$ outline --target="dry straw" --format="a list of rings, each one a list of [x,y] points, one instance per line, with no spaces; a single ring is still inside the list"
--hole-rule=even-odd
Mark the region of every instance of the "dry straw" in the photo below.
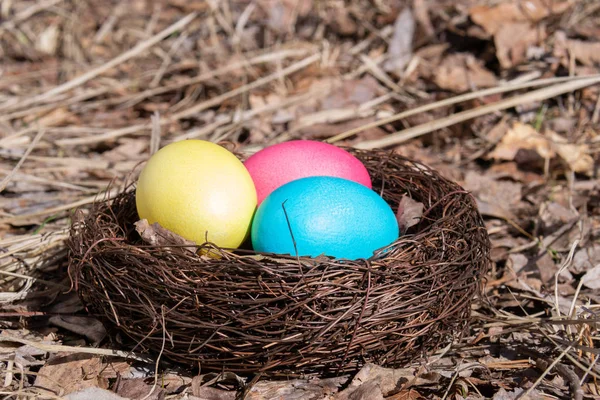
[[[124,192],[114,200],[94,204],[87,217],[74,221],[69,241],[71,278],[88,309],[131,339],[136,351],[143,350],[204,371],[231,371],[244,374],[261,372],[270,375],[319,373],[336,374],[355,371],[367,361],[394,367],[414,361],[461,335],[468,326],[472,300],[478,292],[489,263],[490,245],[485,227],[472,196],[459,186],[425,166],[386,151],[350,150],[365,164],[372,176],[374,188],[396,209],[403,195],[425,204],[425,211],[420,223],[412,227],[388,248],[369,260],[344,261],[321,257],[315,259],[276,255],[261,255],[240,249],[234,252],[219,249],[219,258],[201,257],[181,246],[151,246],[141,240],[134,227],[137,217],[133,192]]]

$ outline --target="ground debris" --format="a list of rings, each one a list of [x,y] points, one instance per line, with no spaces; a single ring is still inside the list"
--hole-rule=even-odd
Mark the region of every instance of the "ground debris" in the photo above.
[[[98,7],[89,2],[23,0],[2,2],[0,33],[0,301],[0,381],[4,393],[22,391],[23,398],[59,395],[69,399],[89,399],[149,398],[231,400],[247,389],[248,398],[332,399],[517,399],[530,389],[529,398],[575,398],[568,372],[575,374],[587,399],[600,394],[597,377],[600,234],[600,113],[598,85],[552,97],[523,102],[500,112],[493,104],[555,85],[554,79],[571,79],[600,73],[600,10],[595,3],[575,0],[442,1],[414,0],[403,4],[390,0],[305,1],[291,0],[226,1],[132,0],[125,6]],[[230,143],[248,153],[288,139],[333,139],[336,144],[355,145],[419,126],[420,133],[389,149],[427,164],[459,183],[476,198],[492,243],[491,266],[481,301],[474,305],[472,326],[450,349],[403,368],[389,369],[366,364],[359,373],[338,378],[297,378],[258,382],[247,387],[249,378],[237,376],[235,385],[161,365],[155,387],[153,365],[135,370],[134,361],[60,350],[53,346],[79,344],[92,351],[121,344],[106,339],[104,327],[65,292],[75,293],[68,275],[65,244],[75,208],[111,196],[131,182],[151,153],[151,116],[158,112],[161,144],[192,138]],[[145,242],[195,247],[153,225],[140,223],[137,227]],[[400,223],[405,230],[422,217],[423,205],[403,198]],[[560,363],[536,384],[544,369],[530,360],[546,359],[546,367],[560,356]],[[491,107],[486,114],[465,122],[459,116],[482,107]],[[183,20],[188,22],[158,41],[156,35]],[[525,87],[537,79],[550,79],[543,86]],[[436,126],[443,118],[454,118],[451,125]],[[503,90],[519,82],[520,89]],[[474,92],[494,88],[483,95]]]

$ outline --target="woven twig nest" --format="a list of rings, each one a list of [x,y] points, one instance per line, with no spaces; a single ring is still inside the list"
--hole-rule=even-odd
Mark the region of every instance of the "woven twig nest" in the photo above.
[[[239,373],[296,374],[312,373],[333,374],[355,371],[367,362],[396,367],[420,357],[459,336],[468,325],[471,303],[488,268],[490,245],[485,227],[471,195],[459,186],[425,166],[389,152],[349,150],[364,163],[371,175],[374,189],[396,210],[404,195],[424,204],[423,219],[371,260],[342,261],[325,257],[309,258],[275,255],[261,255],[248,251],[228,251],[217,249],[219,257],[200,256],[184,247],[149,245],[142,241],[134,226],[137,219],[134,192],[126,191],[113,200],[96,204],[84,219],[73,224],[69,246],[71,251],[70,274],[86,308],[135,341],[137,351],[147,351],[203,371],[231,371]]]

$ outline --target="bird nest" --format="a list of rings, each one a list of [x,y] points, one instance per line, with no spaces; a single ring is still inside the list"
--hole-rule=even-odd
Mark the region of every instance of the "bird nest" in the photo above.
[[[473,198],[467,191],[426,166],[387,151],[366,151],[347,149],[364,163],[371,175],[374,189],[396,210],[404,197],[425,205],[420,221],[405,232],[393,243],[370,259],[351,261],[323,257],[311,258],[256,253],[250,250],[193,249],[167,237],[160,244],[144,241],[136,229],[137,216],[134,191],[126,190],[113,200],[96,203],[86,215],[73,223],[70,240],[70,276],[87,309],[130,339],[135,350],[159,354],[173,362],[208,371],[230,371],[242,374],[339,374],[355,371],[367,362],[395,368],[421,357],[460,336],[468,326],[472,300],[479,290],[489,263],[490,245],[486,230]]]

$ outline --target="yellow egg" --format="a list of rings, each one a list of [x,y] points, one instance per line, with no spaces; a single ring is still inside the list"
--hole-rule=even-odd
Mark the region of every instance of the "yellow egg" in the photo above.
[[[187,239],[200,244],[208,241],[225,248],[236,248],[242,243],[248,234],[257,203],[256,191],[250,175],[243,164],[230,152],[217,144],[200,140],[186,140],[167,145],[152,156],[140,174],[136,190],[136,204],[139,217],[148,220],[151,224],[155,222]]]

